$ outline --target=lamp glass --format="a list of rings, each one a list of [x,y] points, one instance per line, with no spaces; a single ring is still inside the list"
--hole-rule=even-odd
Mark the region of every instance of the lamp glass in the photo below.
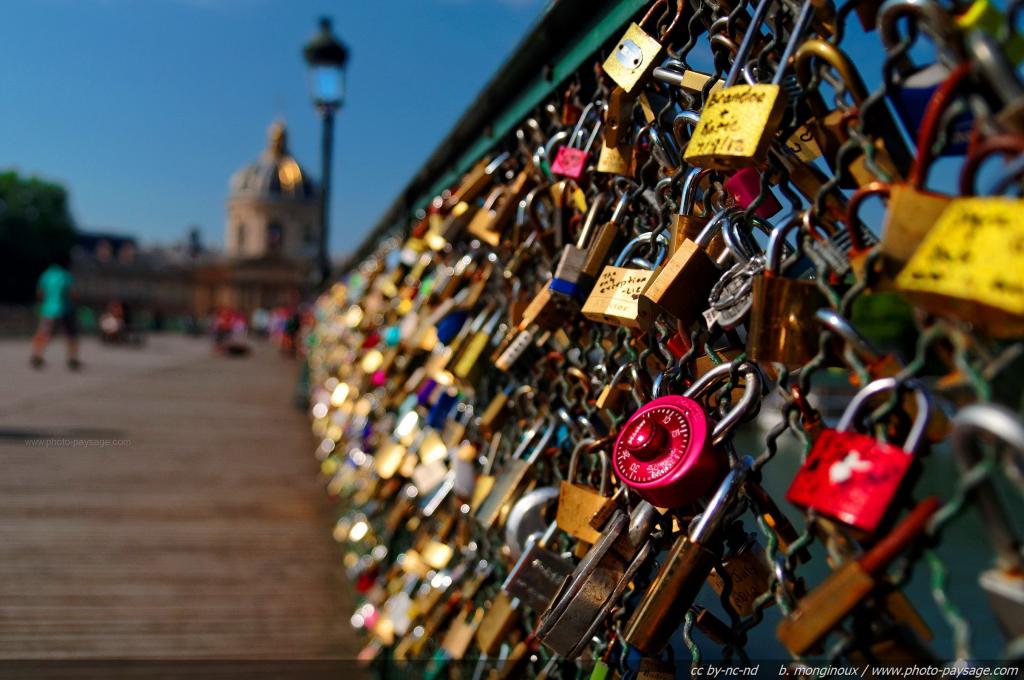
[[[310,69],[310,85],[314,102],[319,106],[339,107],[343,102],[345,94],[345,70],[335,65],[312,65]]]

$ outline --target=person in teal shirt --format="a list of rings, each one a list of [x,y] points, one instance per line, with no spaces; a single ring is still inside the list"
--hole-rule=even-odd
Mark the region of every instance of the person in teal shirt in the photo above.
[[[74,280],[67,268],[67,257],[50,265],[40,276],[37,286],[37,296],[40,301],[39,311],[40,323],[32,342],[31,366],[41,368],[44,364],[43,354],[56,328],[61,326],[67,338],[67,365],[72,370],[77,370],[80,366],[78,355],[77,327],[73,302],[74,288]]]

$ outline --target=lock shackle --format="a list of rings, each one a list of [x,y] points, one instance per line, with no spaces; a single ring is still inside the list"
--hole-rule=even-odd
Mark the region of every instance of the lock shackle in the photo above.
[[[856,329],[850,321],[831,308],[820,308],[815,313],[815,319],[828,330],[841,338],[860,356],[871,362],[876,362],[883,358],[881,352],[862,334]]]
[[[748,263],[764,253],[759,253],[759,248],[747,230],[742,230],[739,225],[740,218],[747,212],[743,208],[738,208],[725,220],[721,229],[724,242],[730,253],[740,262]],[[758,217],[751,215],[753,224],[757,224]]]
[[[999,134],[985,139],[971,150],[963,164],[959,179],[959,190],[962,196],[976,196],[976,180],[978,169],[994,154],[1013,154],[1018,156],[1024,153],[1024,137],[1012,134]]]
[[[486,175],[490,176],[508,160],[511,156],[510,152],[506,151],[499,154],[485,166],[484,171]]]
[[[802,35],[808,28],[815,12],[815,0],[803,0],[799,13],[793,25],[790,36],[787,40],[783,53],[780,58],[778,67],[772,77],[771,84],[777,86],[781,86],[783,77],[800,41]]]
[[[524,432],[523,438],[511,456],[512,460],[524,459],[529,463],[533,463],[547,445],[555,431],[557,422],[553,419],[544,417],[534,422],[529,429]],[[530,450],[531,444],[537,439],[536,445]],[[541,431],[540,426],[546,422],[546,427]],[[525,455],[528,449],[530,451],[529,455]]]
[[[969,473],[982,458],[980,435],[987,435],[1004,444],[1019,458],[1024,460],[1024,427],[1014,412],[999,404],[985,403],[971,405],[964,408],[952,419],[952,431],[950,437],[951,449],[962,475]],[[997,564],[1003,570],[1018,570],[1024,567],[1024,558],[1021,554],[1021,546],[1007,518],[991,479],[986,478],[972,489],[973,499],[978,503],[990,541],[994,544]]]
[[[721,483],[705,509],[690,529],[688,533],[689,540],[698,544],[705,545],[712,541],[726,518],[726,512],[742,487],[754,465],[753,457],[747,456],[742,456],[737,463],[728,473]]]
[[[760,371],[754,362],[743,361],[738,364],[734,361],[718,365],[708,371],[694,382],[682,395],[692,399],[698,400],[710,393],[712,389],[729,380],[735,371],[744,378],[744,392],[741,398],[725,416],[717,422],[711,434],[712,445],[720,445],[737,425],[741,423],[745,417],[752,413],[760,400],[763,382]]]
[[[934,0],[886,0],[877,11],[876,24],[881,42],[888,52],[894,50],[902,40],[899,28],[899,19],[906,18],[917,26],[922,26],[938,49],[942,46],[953,47],[959,62],[960,51],[956,49],[959,38],[955,28],[944,9]]]
[[[685,176],[682,184],[682,188],[678,214],[681,215],[690,215],[693,213],[696,196],[696,191],[702,181],[714,171],[709,169],[694,167]]]
[[[552,151],[561,144],[571,144],[571,133],[565,130],[559,130],[540,148],[543,149],[543,154],[542,158],[546,160],[552,157]],[[538,167],[541,164],[537,163]]]
[[[956,90],[970,77],[970,63],[963,63],[956,67],[943,82],[939,84],[928,103],[916,139],[916,152],[907,179],[909,185],[919,190],[924,187],[934,159],[934,147],[939,127],[944,113],[956,95]]]
[[[736,208],[729,206],[718,211],[708,222],[702,229],[694,240],[696,244],[704,248],[708,246],[716,232],[720,230],[724,221],[726,221],[731,212]]]
[[[812,67],[815,59],[825,62],[841,77],[855,104],[859,106],[870,94],[859,72],[854,65],[847,54],[831,43],[819,38],[811,38],[804,41],[796,51],[793,58],[795,75],[800,86],[803,90],[807,90],[810,86],[814,73]]]
[[[856,226],[859,220],[858,215],[860,207],[865,200],[875,196],[882,197],[888,200],[891,194],[891,185],[878,181],[873,181],[859,188],[853,193],[848,202],[844,222],[844,226],[851,242],[850,252],[855,254],[868,250],[870,246],[865,242],[862,232]]]
[[[606,196],[605,192],[600,192],[594,197],[588,210],[582,226],[576,243],[576,247],[581,250],[587,248],[597,223],[597,216],[605,206]]]
[[[787,236],[793,229],[803,226],[803,214],[799,212],[793,212],[784,219],[783,223],[771,232],[765,254],[766,265],[765,270],[765,276],[781,276],[782,256]]]
[[[967,33],[966,46],[969,58],[973,65],[975,73],[988,84],[990,91],[1005,105],[1024,96],[1024,87],[1016,73],[1016,69],[998,42],[982,30],[972,30]],[[1006,26],[1016,26],[1016,17],[1007,17]],[[1023,7],[1019,4],[1015,9],[1014,15]]]
[[[601,466],[601,480],[599,491],[602,496],[607,496],[610,489],[610,471],[607,453],[602,448],[615,438],[610,435],[600,438],[587,438],[580,440],[573,449],[568,466],[567,479],[568,483],[575,483],[579,464],[579,456],[582,451],[592,452],[596,450]]]
[[[723,87],[727,88],[735,85],[738,78],[744,62],[752,47],[755,35],[760,33],[760,29],[768,9],[774,0],[759,0],[750,23],[734,56],[734,60]]]
[[[530,532],[520,544],[520,532],[522,523],[529,521],[529,515],[536,514],[543,520],[548,508],[558,501],[559,489],[551,486],[537,487],[522,496],[510,507],[505,526],[505,539],[511,555],[512,559],[517,559],[526,550],[530,543],[530,539],[540,539],[546,545],[544,538],[551,524],[548,524],[543,532]],[[550,540],[551,536],[546,539]]]
[[[682,150],[684,149],[690,138],[694,129],[699,122],[700,117],[699,113],[690,109],[685,109],[674,117],[672,124],[672,133],[675,140]],[[688,128],[685,137],[683,133],[684,128]]]
[[[929,422],[932,405],[932,400],[930,394],[923,384],[914,379],[903,381],[902,386],[907,387],[914,391],[917,413],[914,421],[901,448],[911,454],[915,452],[922,441]],[[844,411],[836,428],[839,431],[849,431],[853,426],[860,411],[872,397],[884,392],[898,390],[901,386],[900,382],[894,377],[887,377],[872,381],[856,393]]]
[[[649,269],[653,269],[660,265],[663,261],[667,252],[668,240],[663,232],[644,232],[630,240],[624,247],[614,262],[614,266],[618,267],[622,267],[628,262],[638,263],[636,258],[629,259],[632,251],[642,245],[651,244],[652,238],[657,241],[659,247],[656,254],[656,258],[653,263],[642,260],[640,260],[638,264]]]

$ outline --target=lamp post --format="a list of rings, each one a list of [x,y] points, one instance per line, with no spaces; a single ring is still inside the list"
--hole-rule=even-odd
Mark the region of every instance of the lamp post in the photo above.
[[[319,21],[319,30],[302,50],[309,69],[309,83],[313,102],[322,119],[322,156],[320,216],[321,221],[319,238],[318,259],[321,287],[328,281],[331,271],[328,249],[329,203],[334,115],[343,104],[345,95],[345,71],[348,60],[348,49],[331,33],[331,20],[323,16]]]

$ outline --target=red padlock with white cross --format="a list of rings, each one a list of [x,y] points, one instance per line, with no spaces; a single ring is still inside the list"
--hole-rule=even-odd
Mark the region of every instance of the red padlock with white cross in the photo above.
[[[786,495],[787,500],[801,507],[812,509],[821,515],[869,533],[877,529],[889,510],[913,462],[924,435],[932,403],[927,392],[917,381],[906,381],[903,386],[914,391],[917,404],[917,414],[902,447],[878,440],[869,434],[853,431],[855,421],[865,405],[877,394],[898,389],[899,383],[892,377],[873,381],[856,394],[844,412],[836,429],[824,429],[814,443],[811,451],[796,475]]]

